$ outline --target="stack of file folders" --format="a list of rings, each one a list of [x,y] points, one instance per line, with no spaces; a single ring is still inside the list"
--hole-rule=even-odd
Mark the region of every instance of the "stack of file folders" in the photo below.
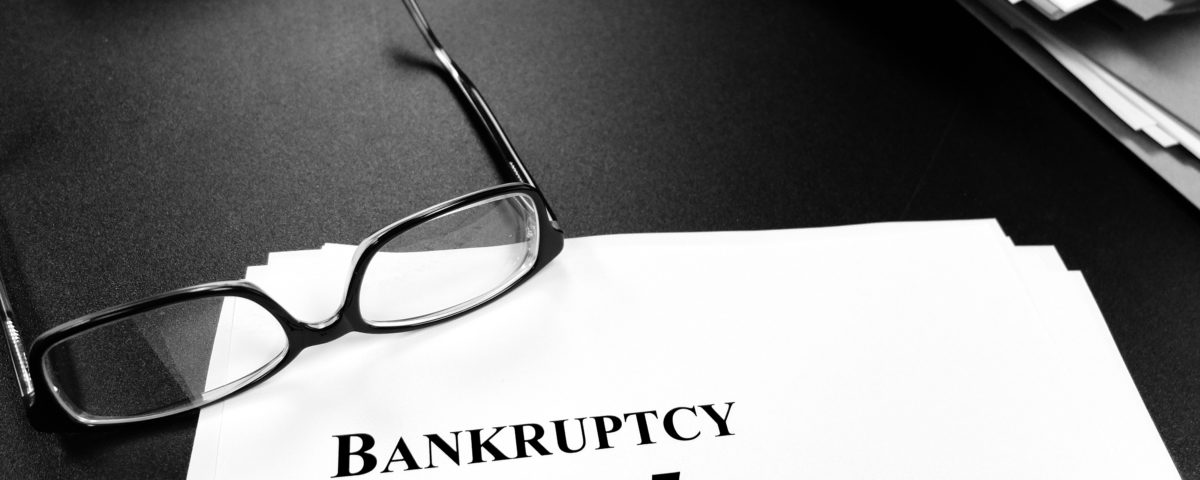
[[[1088,9],[1058,21],[1051,21],[1029,6],[1000,0],[960,0],[961,4],[1119,140],[1194,204],[1200,206],[1200,103],[1200,31],[1200,14],[1168,15],[1144,21],[1121,9]]]

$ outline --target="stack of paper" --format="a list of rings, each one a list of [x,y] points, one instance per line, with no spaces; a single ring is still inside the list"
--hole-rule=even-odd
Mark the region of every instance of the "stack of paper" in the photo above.
[[[1145,20],[1164,15],[1194,12],[1200,8],[1196,0],[1115,0],[1115,3]],[[1024,0],[1030,5],[1051,20],[1058,20],[1084,7],[1096,2],[1096,0]],[[1019,3],[1023,0],[1008,0],[1012,4]]]
[[[202,410],[188,478],[374,478],[381,473],[411,478],[764,479],[768,478],[1179,479],[1080,273],[1067,270],[1052,247],[1015,247],[994,221],[885,224],[783,231],[622,235],[568,240],[561,256],[529,282],[481,310],[430,328],[384,335],[353,334],[305,351],[281,373],[246,393]],[[335,307],[351,247],[328,245],[319,250],[272,254],[267,265],[249,268],[247,275],[302,318],[321,318]],[[238,352],[218,335],[213,361],[235,361]],[[237,328],[238,311],[226,309],[221,328]]]
[[[1001,0],[959,0],[962,4],[1101,123],[1113,134],[1195,204],[1200,206],[1200,91],[1200,64],[1194,60],[1200,56],[1200,16],[1177,17],[1149,22],[1119,22],[1093,11],[1051,24],[1028,9],[1015,7]]]
[[[1056,20],[1061,18],[1077,10],[1095,2],[1097,0],[1025,0],[1031,5],[1048,18]],[[1010,3],[1015,4],[1022,0],[1010,0]]]
[[[1195,0],[1115,0],[1118,4],[1139,16],[1144,20],[1148,20],[1155,17],[1172,14],[1190,13],[1200,10],[1200,4]]]

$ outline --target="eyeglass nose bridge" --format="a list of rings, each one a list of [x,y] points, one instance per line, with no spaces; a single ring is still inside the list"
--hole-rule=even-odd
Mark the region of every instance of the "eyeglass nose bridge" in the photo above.
[[[345,281],[335,312],[319,321],[292,321],[298,336],[307,337],[303,332],[320,333],[302,341],[306,345],[324,343],[352,331],[368,333],[385,333],[419,328],[458,317],[485,304],[507,292],[538,270],[561,250],[561,234],[554,226],[540,192],[535,187],[521,183],[509,183],[488,188],[432,206],[378,230],[359,243],[351,257],[344,277]],[[508,198],[519,201],[531,217],[523,221],[521,232],[537,245],[532,254],[532,266],[510,284],[473,302],[467,307],[425,320],[410,323],[378,324],[368,321],[362,313],[361,296],[368,266],[389,242],[419,226],[451,214],[468,210],[474,207],[504,200]]]

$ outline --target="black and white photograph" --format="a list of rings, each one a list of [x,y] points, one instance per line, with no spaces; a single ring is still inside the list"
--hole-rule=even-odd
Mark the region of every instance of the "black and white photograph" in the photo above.
[[[0,10],[0,299],[6,355],[0,355],[0,479],[591,479],[694,480],[1023,479],[1200,480],[1200,0],[969,0],[876,3],[764,0],[4,0]]]

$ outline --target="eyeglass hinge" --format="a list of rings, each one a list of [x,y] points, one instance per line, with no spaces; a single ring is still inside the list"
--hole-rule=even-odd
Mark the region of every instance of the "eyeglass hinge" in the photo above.
[[[31,399],[34,393],[32,383],[32,378],[23,342],[13,320],[14,314],[10,309],[3,310],[4,318],[4,334],[6,338],[21,396],[27,400]]]

